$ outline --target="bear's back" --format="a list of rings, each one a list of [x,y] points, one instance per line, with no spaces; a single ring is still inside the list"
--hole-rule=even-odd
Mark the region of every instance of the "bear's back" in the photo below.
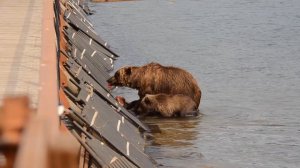
[[[188,96],[181,94],[170,95],[166,94],[158,94],[154,95],[147,95],[145,96],[149,98],[152,103],[152,108],[156,109],[160,114],[166,117],[169,117],[183,114],[188,113],[194,111],[198,110],[197,109],[196,103],[193,100],[193,99]]]
[[[172,94],[181,94],[186,95],[192,98],[197,105],[197,106],[200,104],[201,92],[196,80],[194,78],[190,73],[182,69],[176,67],[168,66],[163,66],[157,63],[151,63],[140,67],[143,72],[143,76],[141,76],[141,84],[142,96],[146,94],[157,94],[161,93]]]

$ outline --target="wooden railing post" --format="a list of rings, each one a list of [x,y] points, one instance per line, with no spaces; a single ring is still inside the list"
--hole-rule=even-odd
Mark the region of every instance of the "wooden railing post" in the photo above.
[[[18,96],[20,97],[11,96],[13,97],[8,97],[4,98],[3,102],[3,106],[1,110],[0,111],[0,150],[3,154],[4,159],[3,157],[2,163],[0,163],[0,167],[6,168],[10,168],[12,167],[15,160],[16,155],[18,147],[21,137],[22,130],[23,130],[32,111],[29,107],[29,101],[28,97],[24,96]]]

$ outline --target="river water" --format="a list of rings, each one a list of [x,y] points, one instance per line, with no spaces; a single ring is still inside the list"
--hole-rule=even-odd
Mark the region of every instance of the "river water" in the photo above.
[[[185,69],[192,73],[199,83],[203,93],[200,110],[203,115],[197,118],[181,119],[168,119],[150,118],[145,121],[153,127],[157,125],[160,130],[155,130],[153,140],[149,141],[146,152],[157,161],[159,167],[206,167],[269,168],[300,168],[300,162],[300,0],[168,0],[146,0],[114,3],[89,4],[96,13],[90,17],[95,26],[97,31],[111,46],[121,56],[116,63],[116,69],[125,65],[140,65],[155,61],[165,65],[174,65]],[[132,90],[119,88],[115,94],[124,95],[129,101],[137,98],[136,92]]]

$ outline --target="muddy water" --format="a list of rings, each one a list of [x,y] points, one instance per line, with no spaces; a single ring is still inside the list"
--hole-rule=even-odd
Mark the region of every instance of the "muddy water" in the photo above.
[[[203,93],[200,110],[203,115],[197,118],[179,119],[169,119],[149,118],[145,121],[155,129],[154,137],[149,143],[146,150],[158,163],[160,167],[196,167],[281,168],[298,168],[300,164],[300,43],[300,1],[296,0],[191,0],[182,1],[176,0],[146,0],[115,3],[97,4],[91,4],[96,13],[91,18],[97,30],[104,39],[108,41],[113,49],[122,56],[116,63],[116,68],[125,65],[141,65],[152,61],[156,61],[166,65],[172,65],[182,67],[193,74],[201,86]],[[119,89],[114,93],[125,96],[129,101],[137,98],[135,91],[128,89]]]

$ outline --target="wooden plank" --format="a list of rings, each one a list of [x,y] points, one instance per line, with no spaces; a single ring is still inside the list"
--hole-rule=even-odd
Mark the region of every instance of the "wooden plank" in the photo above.
[[[72,10],[66,10],[64,13],[64,18],[65,18],[67,22],[84,32],[89,36],[97,41],[97,42],[102,44],[106,44],[106,42],[102,39],[99,36],[88,23],[87,21],[86,23],[86,18],[81,16],[74,11]]]
[[[138,127],[139,127],[142,132],[145,131],[149,131],[149,128],[138,119],[130,113],[122,106],[119,105],[119,104],[105,88],[100,85],[93,79],[84,71],[80,67],[80,65],[77,65],[74,61],[74,64],[69,67],[66,67],[66,69],[72,76],[77,78],[79,81],[80,82],[75,84],[81,87],[83,87],[82,83],[86,83],[87,84],[92,88],[94,89],[94,92],[100,96],[109,103],[116,109],[119,111],[122,116],[126,116],[124,117],[129,120],[133,123]],[[81,97],[83,98],[74,98],[79,100],[77,101],[81,101],[86,102],[86,97]],[[71,64],[73,64],[69,62],[73,59],[69,59],[67,62]],[[80,91],[82,92],[86,91],[81,89]]]
[[[130,160],[135,164],[140,167],[145,167],[149,168],[151,167],[155,167],[154,164],[148,156],[143,152],[139,150],[136,146],[132,145],[130,141],[124,141],[123,137],[117,132],[118,131],[110,128],[115,124],[108,121],[104,122],[106,123],[95,122],[91,127],[99,132],[101,136],[107,140],[107,142],[108,142],[121,152],[124,156]],[[95,114],[94,112],[93,115]]]
[[[91,59],[91,57],[84,55],[86,56],[81,57],[81,55],[82,51],[75,46],[74,45],[70,48],[72,48],[71,55],[76,61],[77,62],[81,65],[82,65],[83,69],[84,69],[88,72],[91,72],[91,75],[95,76],[95,79],[104,79],[104,82],[99,82],[102,83],[106,83],[106,80],[110,78],[108,71],[101,62],[96,62]]]
[[[88,144],[92,149],[105,163],[105,165],[109,165],[110,163],[116,159],[121,157],[122,156],[114,151],[104,143],[94,138],[92,139],[86,139],[87,146]]]
[[[145,143],[144,139],[140,136],[140,132],[139,131],[136,127],[126,120],[126,118],[121,115],[117,112],[113,110],[110,106],[106,105],[108,104],[102,100],[96,97],[99,97],[95,95],[94,95],[92,99],[95,99],[90,101],[85,108],[84,107],[83,114],[89,115],[87,114],[91,111],[97,111],[100,117],[99,117],[97,121],[100,122],[104,122],[108,120],[113,124],[111,129],[114,129],[120,134],[128,141],[130,141],[133,145],[137,146],[140,150],[143,150],[144,148]],[[90,118],[90,124],[93,120],[93,118]]]
[[[73,84],[77,85],[78,88],[80,88],[80,92],[78,93],[70,93],[70,91],[66,90],[65,91],[68,95],[72,97],[72,99],[77,101],[84,102],[85,102],[86,105],[88,101],[92,95],[96,93],[79,93],[82,92],[87,92],[87,89],[85,88],[89,83],[88,87],[94,91],[98,92],[100,94],[101,98],[107,100],[107,103],[114,103],[109,107],[115,107],[116,110],[120,112],[119,114],[123,116],[127,119],[132,123],[136,125],[142,132],[145,131],[149,131],[149,128],[138,119],[121,106],[117,102],[112,96],[111,94],[100,87],[98,87],[99,90],[97,91],[92,89],[96,86],[98,86],[97,83],[93,83],[97,85],[95,85],[91,84],[89,80],[94,81],[93,79],[86,80],[82,80],[90,76],[86,75],[87,76],[80,76],[80,72],[85,72],[81,70],[79,69],[76,73],[76,70],[75,70],[70,74],[75,73],[72,75],[79,77],[78,79],[80,80],[78,84],[74,79]],[[71,59],[67,60],[70,61],[70,60]]]
[[[96,71],[89,71],[89,69],[88,68],[86,72],[83,67],[76,62],[73,58],[69,58],[67,62],[66,63],[66,68],[71,75],[72,73],[72,75],[80,80],[83,79],[79,77],[92,77],[91,81],[94,81],[98,83],[102,86],[106,86],[106,89],[108,89],[106,80],[107,79],[102,76],[98,76],[91,73]]]
[[[104,45],[97,43],[97,42],[93,37],[89,37],[85,32],[81,31],[78,32],[78,33],[80,37],[86,40],[87,44],[89,44],[90,45],[92,49],[100,51],[102,53],[108,57],[113,59],[117,59],[118,55],[111,50],[109,48],[107,43],[102,44]]]
[[[29,4],[30,10],[32,13],[36,13],[39,15],[32,19],[40,21],[41,19],[43,24],[37,23],[31,23],[26,20],[24,20],[25,25],[36,25],[41,28],[42,32],[39,36],[42,35],[41,52],[38,53],[37,59],[41,60],[41,66],[37,66],[40,68],[37,72],[40,76],[39,84],[36,84],[36,91],[39,91],[39,99],[37,105],[37,113],[31,117],[25,130],[24,134],[18,154],[16,164],[14,167],[18,168],[23,167],[37,168],[46,167],[74,167],[74,165],[78,165],[76,161],[77,157],[76,149],[79,149],[78,144],[72,136],[59,132],[59,118],[57,114],[58,100],[57,66],[56,47],[56,41],[53,20],[54,15],[53,10],[53,1],[43,0],[45,1],[28,0],[33,4]],[[43,3],[43,7],[34,5],[34,2]],[[43,15],[39,13],[43,8]],[[41,7],[37,10],[34,10],[35,7]],[[10,1],[15,4],[20,4],[13,1]],[[17,11],[16,15],[20,15]],[[30,35],[24,34],[28,36]]]
[[[120,56],[111,50],[107,42],[102,39],[94,30],[88,23],[86,18],[81,16],[75,12],[74,11],[66,10],[64,14],[64,18],[73,26],[80,30],[80,32],[84,33],[88,37],[93,39],[94,46],[97,46],[97,48],[101,48],[101,50],[97,49],[100,51],[102,50],[103,53],[110,57],[115,58]]]
[[[82,56],[87,56],[96,62],[94,63],[102,65],[101,64],[109,71],[113,69],[113,62],[110,58],[105,55],[101,53],[101,51],[96,50],[92,49],[90,45],[89,46],[88,41],[78,35],[78,32],[73,29],[74,28],[68,27],[65,32],[71,43],[75,45],[76,47],[82,51],[83,52],[79,54],[82,55],[78,58],[84,57]]]
[[[9,95],[22,95],[26,94],[31,98],[31,107],[37,107],[38,99],[38,91],[41,45],[41,39],[42,1],[30,0],[24,0],[18,3],[8,0],[0,0],[0,7],[1,11],[0,20],[0,35],[1,39],[0,56],[0,105],[4,96]]]

